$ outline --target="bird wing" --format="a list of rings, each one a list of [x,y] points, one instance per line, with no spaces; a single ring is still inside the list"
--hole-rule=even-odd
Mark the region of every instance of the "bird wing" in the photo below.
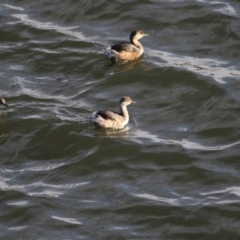
[[[122,116],[118,113],[110,110],[103,110],[99,111],[95,114],[98,115],[107,120],[112,120],[116,121],[117,117],[118,118]]]
[[[112,46],[111,45],[111,49],[112,49],[118,52],[124,51],[131,52],[137,52],[140,50],[137,47],[132,44],[128,42],[121,42],[119,43]]]

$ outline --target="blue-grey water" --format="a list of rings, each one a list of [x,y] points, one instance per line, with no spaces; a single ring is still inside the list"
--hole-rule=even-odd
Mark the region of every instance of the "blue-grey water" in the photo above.
[[[0,5],[0,96],[5,98],[10,107],[0,106],[0,239],[161,239],[172,240],[199,239],[240,240],[240,47],[240,0],[193,0],[189,1],[177,0],[98,0],[65,1],[55,0],[1,0]],[[131,118],[128,127],[122,131],[100,130],[89,124],[89,117],[93,111],[110,108],[117,111],[119,98],[123,96],[129,96],[138,103],[129,107]],[[141,40],[145,50],[144,56],[133,62],[111,65],[102,53],[108,46],[119,41],[126,41],[133,29],[140,29],[150,35]]]

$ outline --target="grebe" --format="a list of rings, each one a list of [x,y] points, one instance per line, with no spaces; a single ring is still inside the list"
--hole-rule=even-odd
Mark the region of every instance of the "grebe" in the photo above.
[[[93,113],[91,117],[90,116],[90,121],[96,125],[98,127],[102,128],[106,128],[121,129],[125,127],[128,124],[129,120],[129,116],[127,108],[127,105],[134,103],[137,103],[134,101],[129,97],[122,97],[119,102],[120,109],[120,113],[114,111],[108,110],[101,110]]]
[[[0,98],[0,104],[5,105],[6,107],[10,107],[9,106],[6,102],[4,98]]]
[[[137,40],[149,34],[144,34],[144,32],[140,30],[135,30],[131,33],[130,38],[130,42],[121,42],[110,47],[112,48],[105,51],[105,55],[113,62],[126,62],[134,60],[138,58],[144,51],[142,44]]]

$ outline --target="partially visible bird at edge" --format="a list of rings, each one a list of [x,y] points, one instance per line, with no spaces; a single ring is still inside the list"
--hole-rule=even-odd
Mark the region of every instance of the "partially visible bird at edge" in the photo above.
[[[0,98],[0,104],[5,105],[3,106],[9,107],[9,105],[7,104],[5,99],[4,98]]]

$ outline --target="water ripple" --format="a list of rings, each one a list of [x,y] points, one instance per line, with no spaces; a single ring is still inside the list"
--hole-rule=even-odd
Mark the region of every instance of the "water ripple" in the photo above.
[[[162,202],[173,205],[178,206],[179,204],[177,200],[177,199],[166,198],[154,196],[155,195],[146,194],[147,193],[143,194],[133,194],[133,196],[134,196],[147,199],[150,200],[159,201],[157,202]]]
[[[149,140],[154,143],[157,143],[169,145],[179,145],[186,149],[196,150],[207,151],[217,151],[227,149],[235,146],[240,144],[240,141],[228,144],[216,146],[205,146],[198,143],[193,142],[186,139],[180,140],[172,140],[162,139],[157,135],[153,134],[149,132],[137,129],[138,130],[133,131],[129,137],[130,140],[137,142],[141,144],[146,144],[146,139]]]
[[[53,1],[3,0],[0,4],[1,34],[0,43],[1,54],[0,65],[0,97],[6,98],[10,108],[1,107],[0,130],[0,199],[1,239],[35,238],[51,239],[239,239],[240,233],[239,228],[240,184],[239,155],[240,135],[238,130],[240,113],[239,106],[240,87],[239,46],[240,32],[239,3],[235,0],[224,1],[210,0],[186,1],[182,0],[104,1],[83,0]],[[88,118],[92,111],[103,108],[115,109],[117,100],[123,95],[129,95],[139,103],[129,110],[131,114],[130,124],[122,130],[99,130],[88,124]],[[149,33],[149,37],[142,40],[146,54],[131,63],[110,65],[103,55],[104,47],[117,41],[126,40],[133,29],[141,29]]]
[[[236,195],[236,196],[240,197],[240,187],[228,187],[222,190],[215,191],[205,192],[199,193],[203,196],[213,195],[217,195],[225,193],[227,194],[227,193]]]
[[[24,9],[20,7],[18,7],[11,5],[5,4],[4,6],[7,8],[19,11],[24,11]]]
[[[66,27],[55,25],[54,23],[50,22],[42,22],[30,19],[28,15],[26,14],[12,14],[12,17],[19,19],[24,24],[28,26],[30,26],[37,29],[46,30],[54,30],[60,33],[77,38],[77,39],[88,42],[89,41],[91,41],[95,38],[91,38],[91,39],[86,37],[80,32],[71,30],[79,28],[77,27],[79,26],[74,26]]]
[[[223,205],[236,203],[240,203],[240,199],[233,198],[232,199],[231,194],[235,194],[238,198],[240,196],[239,191],[240,190],[233,187],[232,189],[227,188],[223,190],[219,191],[214,191],[206,193],[200,193],[200,196],[207,196],[207,198],[198,197],[180,196],[178,193],[178,198],[169,198],[156,196],[152,194],[143,193],[141,194],[130,194],[133,196],[152,201],[157,202],[160,204],[165,204],[175,206],[192,206],[197,205],[210,206]]]
[[[226,79],[229,78],[236,78],[240,81],[240,70],[239,70],[234,66],[225,66],[229,63],[226,61],[220,61],[216,59],[206,59],[196,58],[188,56],[179,56],[170,53],[157,50],[154,50],[148,49],[149,54],[153,57],[157,57],[160,59],[165,61],[166,62],[157,61],[159,62],[154,61],[154,65],[155,64],[161,67],[172,67],[184,69],[201,75],[213,78],[216,82],[223,84],[227,83]]]
[[[91,182],[86,182],[70,184],[61,184],[63,185],[57,184],[49,184],[41,182],[36,182],[29,184],[18,185],[10,184],[10,185],[5,182],[1,181],[0,182],[0,189],[6,191],[13,190],[26,192],[29,196],[39,196],[58,197],[61,195],[63,195],[66,189],[72,189],[89,184]],[[34,190],[37,189],[39,190]],[[40,189],[41,187],[41,191]]]
[[[71,218],[61,217],[53,215],[52,218],[57,220],[71,224],[83,225],[82,224],[82,222],[81,222],[76,219]]]

